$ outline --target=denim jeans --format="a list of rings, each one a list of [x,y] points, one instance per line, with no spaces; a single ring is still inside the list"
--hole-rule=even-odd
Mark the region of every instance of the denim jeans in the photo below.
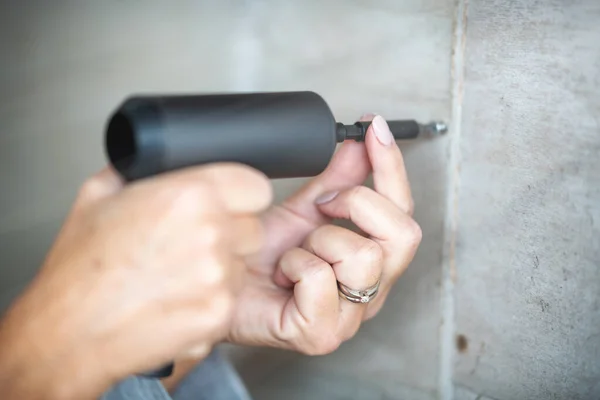
[[[129,378],[116,385],[102,396],[100,400],[224,400],[251,400],[250,396],[234,368],[216,349],[201,363],[194,368],[187,377],[186,376],[175,390],[171,397],[158,380],[134,377]]]

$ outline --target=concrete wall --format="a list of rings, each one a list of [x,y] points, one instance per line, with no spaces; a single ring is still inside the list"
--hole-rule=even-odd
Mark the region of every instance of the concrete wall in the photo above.
[[[600,291],[598,229],[596,222],[600,216],[599,131],[600,95],[599,7],[596,0],[560,1],[409,0],[352,1],[340,0],[294,2],[225,0],[217,2],[52,1],[33,0],[26,2],[1,1],[0,30],[0,308],[7,304],[36,271],[82,179],[103,165],[102,132],[107,114],[131,92],[192,92],[315,89],[327,99],[339,120],[352,121],[365,112],[377,112],[389,118],[445,119],[451,122],[452,133],[444,139],[403,144],[424,238],[417,259],[401,280],[380,316],[365,326],[358,336],[331,356],[314,358],[261,349],[229,349],[256,398],[451,399],[600,399]],[[278,200],[302,184],[302,180],[275,182]]]
[[[600,1],[565,1],[514,2],[488,1],[470,1],[467,12],[464,87],[459,152],[460,182],[455,182],[459,195],[459,205],[455,215],[458,228],[455,233],[456,303],[456,333],[464,336],[467,347],[455,360],[454,380],[480,393],[500,399],[600,399],[600,32]]]

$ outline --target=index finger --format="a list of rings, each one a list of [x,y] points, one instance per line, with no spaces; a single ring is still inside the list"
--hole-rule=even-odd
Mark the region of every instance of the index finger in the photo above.
[[[367,151],[372,168],[374,187],[376,191],[407,213],[411,216],[414,208],[410,186],[402,154],[394,139],[387,123],[384,118],[378,115],[374,117],[373,121],[368,130],[365,139]]]
[[[315,200],[321,196],[328,193],[341,190],[362,184],[367,178],[371,168],[364,143],[358,143],[353,140],[346,140],[335,153],[327,167],[322,173],[312,179],[297,192],[285,201],[285,207],[317,226],[328,221],[323,221],[323,216],[315,206]],[[372,119],[372,115],[366,114],[361,117],[360,121],[367,121]]]
[[[265,175],[256,170],[244,165],[232,163],[216,163],[203,166],[189,168],[164,174],[155,178],[156,181],[167,184],[180,183],[186,185],[196,185],[200,183],[208,183],[209,187],[226,212],[234,214],[246,214],[262,212],[271,204],[273,196],[271,183]]]

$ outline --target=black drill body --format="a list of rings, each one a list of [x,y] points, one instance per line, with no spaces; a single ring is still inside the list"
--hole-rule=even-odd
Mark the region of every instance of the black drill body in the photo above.
[[[194,95],[184,96],[141,96],[128,98],[111,117],[106,131],[106,149],[112,165],[129,181],[184,167],[215,162],[240,162],[261,171],[271,178],[311,177],[318,174],[324,170],[333,155],[337,143],[346,139],[363,140],[370,122],[358,122],[353,125],[337,124],[329,107],[323,98],[315,92],[301,92]],[[390,128],[397,139],[410,139],[418,136],[421,127],[414,121],[388,121]]]

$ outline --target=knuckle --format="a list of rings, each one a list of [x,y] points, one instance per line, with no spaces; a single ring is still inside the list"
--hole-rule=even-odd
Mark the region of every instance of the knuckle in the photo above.
[[[325,355],[330,354],[337,350],[340,346],[342,342],[341,338],[334,334],[329,334],[319,338],[315,345],[314,349],[317,355]]]
[[[359,263],[372,266],[381,264],[383,260],[383,252],[381,247],[375,242],[371,240],[364,240],[355,251],[354,255]]]
[[[342,339],[336,334],[332,332],[328,332],[323,335],[323,332],[319,332],[320,334],[315,336],[302,350],[305,355],[314,356],[318,356],[327,355],[332,353],[338,349],[342,343]]]
[[[272,188],[271,183],[268,177],[263,173],[251,167],[246,165],[240,164],[237,168],[237,175],[238,179],[242,182],[248,182],[251,187],[255,188],[257,192],[269,196],[272,194]]]
[[[280,260],[280,264],[301,266],[303,270],[307,271],[311,274],[320,273],[331,270],[331,265],[322,259],[310,252],[302,248],[292,248],[283,254]]]
[[[304,267],[308,270],[313,274],[321,272],[322,273],[330,270],[332,266],[320,258],[315,256],[316,257],[307,257],[304,261]]]
[[[338,234],[340,230],[343,230],[344,228],[335,225],[327,224],[316,229],[311,233],[309,237],[312,242],[318,242],[323,241]]]
[[[419,224],[415,220],[411,218],[412,219],[408,219],[404,229],[405,229],[407,241],[411,248],[416,249],[420,244],[422,240],[423,235],[422,230]]]
[[[99,177],[94,176],[87,179],[81,186],[77,197],[79,202],[86,202],[91,201],[98,197],[103,190],[103,183]]]
[[[216,223],[205,223],[200,227],[198,231],[198,235],[199,245],[203,247],[210,247],[208,248],[216,247],[225,239],[225,235],[223,229]]]
[[[356,201],[358,199],[362,199],[369,195],[371,191],[368,187],[359,185],[354,187],[350,190],[350,197]]]
[[[278,264],[283,265],[289,264],[290,260],[293,260],[294,256],[294,253],[298,251],[298,249],[296,248],[292,248],[282,254],[278,262]]]
[[[293,248],[283,253],[279,261],[279,264],[289,264],[299,257],[302,257],[304,252],[303,249],[297,248]]]
[[[200,208],[206,208],[206,199],[211,195],[209,190],[204,184],[191,184],[179,183],[174,185],[164,188],[161,195],[166,203],[166,208],[170,214],[174,214],[184,216],[188,216],[196,214]]]
[[[331,225],[324,225],[317,228],[310,232],[304,241],[304,245],[310,248],[313,248],[315,243],[321,242],[330,235]]]
[[[218,292],[225,289],[223,288],[226,286],[228,273],[226,264],[217,260],[212,259],[212,261],[210,257],[206,257],[204,265],[203,272],[199,278],[203,287],[209,289],[213,292]]]
[[[374,191],[366,186],[356,186],[350,189],[348,200],[348,205],[350,209],[350,214],[359,213],[361,209],[372,207],[372,203],[373,195]]]

